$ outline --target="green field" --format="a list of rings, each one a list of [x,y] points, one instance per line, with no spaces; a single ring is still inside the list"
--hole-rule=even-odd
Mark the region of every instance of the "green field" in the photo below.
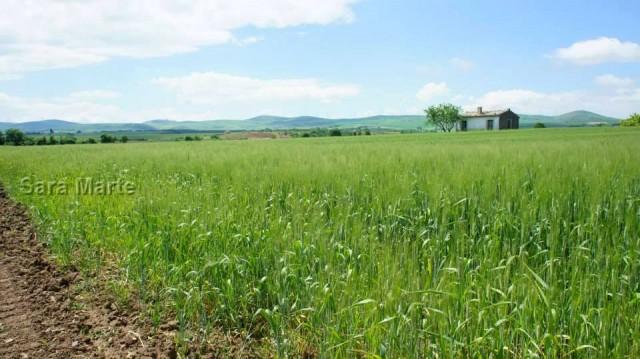
[[[370,136],[269,141],[213,141],[0,148],[0,179],[13,197],[28,206],[50,248],[62,263],[73,264],[90,276],[110,272],[109,288],[124,301],[139,301],[155,322],[177,317],[185,342],[201,329],[241,331],[280,357],[315,353],[323,357],[607,357],[640,357],[640,130],[615,128],[511,130],[506,132]],[[82,178],[134,183],[134,194],[76,194],[74,182]],[[52,184],[45,195],[29,194],[25,186],[40,181],[64,181],[71,193],[60,194]]]

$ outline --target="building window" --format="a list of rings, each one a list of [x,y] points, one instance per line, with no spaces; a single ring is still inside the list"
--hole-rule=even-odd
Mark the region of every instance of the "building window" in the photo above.
[[[493,130],[494,126],[494,120],[490,119],[492,120],[487,120],[487,130]]]

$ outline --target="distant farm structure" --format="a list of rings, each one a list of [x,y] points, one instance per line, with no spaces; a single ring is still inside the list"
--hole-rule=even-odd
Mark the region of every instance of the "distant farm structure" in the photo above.
[[[483,107],[478,107],[476,111],[464,112],[461,114],[461,118],[456,125],[456,131],[496,130],[515,129],[519,129],[519,116],[509,109],[503,110],[499,110],[483,111]]]

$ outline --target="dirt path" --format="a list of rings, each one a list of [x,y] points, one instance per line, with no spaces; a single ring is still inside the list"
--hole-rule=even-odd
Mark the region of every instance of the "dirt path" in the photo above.
[[[72,271],[62,272],[48,259],[46,249],[37,239],[26,210],[8,198],[0,187],[0,358],[169,358],[177,356],[173,347],[172,328],[165,326],[164,331],[156,332],[135,313],[122,313],[106,299],[83,300],[74,288],[78,275]]]

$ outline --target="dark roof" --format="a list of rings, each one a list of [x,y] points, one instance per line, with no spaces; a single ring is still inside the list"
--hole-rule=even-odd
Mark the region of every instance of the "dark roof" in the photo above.
[[[499,116],[505,113],[510,111],[510,109],[504,109],[500,110],[492,110],[479,112],[477,111],[467,111],[462,113],[461,116],[466,118],[481,117],[494,117]]]

